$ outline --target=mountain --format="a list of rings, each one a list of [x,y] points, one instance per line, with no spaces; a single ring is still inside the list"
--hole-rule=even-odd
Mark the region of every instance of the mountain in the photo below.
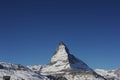
[[[39,65],[28,66],[24,66],[20,64],[13,64],[4,62],[0,62],[0,80],[3,80],[3,77],[7,77],[6,78],[10,77],[10,80],[120,80],[120,68],[118,69],[112,70],[96,69],[94,70],[89,67],[86,63],[81,60],[77,58],[69,52],[69,50],[66,45],[62,42],[60,42],[57,49],[51,59],[49,63],[43,66]]]
[[[47,76],[52,79],[55,80],[62,80],[60,79],[65,80],[104,80],[106,79],[95,72],[85,63],[81,60],[75,57],[74,55],[70,54],[69,50],[66,45],[62,42],[60,42],[58,47],[51,59],[50,63],[46,65],[41,68],[40,74]]]
[[[13,80],[49,80],[47,77],[43,76],[41,76],[41,75],[34,72],[27,67],[24,66],[20,64],[14,64],[2,62],[0,62],[0,80],[3,80],[3,76],[10,76],[10,79]]]
[[[82,61],[78,59],[74,56],[71,54],[70,53],[66,45],[62,42],[60,42],[58,48],[55,52],[52,58],[51,59],[50,63],[43,67],[41,71],[42,74],[50,74],[48,73],[52,74],[61,73],[63,72],[64,74],[64,71],[77,71],[78,72],[82,70],[83,71],[91,71],[92,69],[88,67],[89,66]]]
[[[103,76],[108,80],[120,80],[120,67],[119,69],[111,70],[98,69],[95,69],[95,72],[101,75],[102,76]]]
[[[39,74],[42,67],[41,65],[35,65],[31,66],[27,66],[30,70],[34,71],[34,72]]]

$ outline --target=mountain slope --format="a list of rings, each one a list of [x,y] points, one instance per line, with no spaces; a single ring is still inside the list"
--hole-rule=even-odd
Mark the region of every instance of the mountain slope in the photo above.
[[[111,80],[120,80],[120,67],[119,69],[113,70],[109,70],[99,69],[95,69],[95,72],[101,75],[102,77],[103,75],[106,79]]]
[[[10,76],[11,78],[11,80],[49,80],[45,77],[35,73],[27,67],[24,66],[19,64],[13,64],[2,62],[0,62],[0,80],[3,80],[3,76]]]
[[[30,70],[34,71],[34,72],[39,74],[42,67],[41,65],[35,65],[31,66],[27,66]]]

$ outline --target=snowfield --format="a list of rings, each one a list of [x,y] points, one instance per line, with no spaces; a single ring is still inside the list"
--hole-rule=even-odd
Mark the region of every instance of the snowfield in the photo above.
[[[0,80],[3,80],[3,76],[10,76],[11,78],[11,80],[49,80],[47,77],[43,76],[41,76],[41,75],[34,72],[28,68],[19,64],[20,65],[16,64],[13,64],[2,62],[0,64]]]

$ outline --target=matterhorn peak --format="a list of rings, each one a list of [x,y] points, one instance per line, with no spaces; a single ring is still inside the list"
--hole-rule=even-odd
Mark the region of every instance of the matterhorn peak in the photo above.
[[[66,45],[61,41],[59,44],[59,45],[56,51],[55,52],[55,53],[51,59],[51,63],[54,62],[59,61],[63,61],[68,59],[69,50],[68,49]]]
[[[82,61],[76,58],[74,55],[70,54],[69,50],[66,45],[62,42],[60,42],[58,47],[51,59],[50,63],[42,68],[41,73],[41,74],[45,75],[48,74],[65,73],[66,71],[70,72],[68,71],[76,71],[74,72],[78,71],[76,72],[83,71],[89,71],[87,70],[91,71],[91,68],[88,67],[87,64],[86,64]]]
[[[66,43],[65,45],[63,41],[62,40],[59,44],[59,45],[56,52],[57,52],[69,53],[69,51],[66,45]]]
[[[61,41],[60,40],[59,45],[65,45],[63,41]]]

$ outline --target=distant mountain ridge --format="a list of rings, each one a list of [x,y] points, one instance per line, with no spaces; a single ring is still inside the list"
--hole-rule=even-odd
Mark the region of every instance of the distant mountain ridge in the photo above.
[[[50,80],[46,77],[36,73],[32,70],[27,67],[20,64],[13,64],[4,62],[0,62],[0,80],[3,80],[3,76],[10,76],[10,80]]]
[[[95,69],[94,71],[102,76],[108,80],[120,80],[120,68],[113,70],[109,70],[99,69]]]

